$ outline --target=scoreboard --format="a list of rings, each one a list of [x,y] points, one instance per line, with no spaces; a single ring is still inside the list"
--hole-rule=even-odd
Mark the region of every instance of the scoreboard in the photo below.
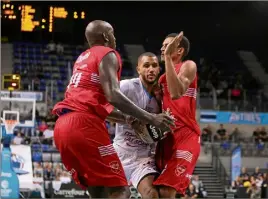
[[[7,20],[16,20],[20,21],[20,30],[23,32],[46,31],[51,33],[56,32],[62,32],[71,31],[73,26],[75,22],[85,20],[86,16],[86,12],[82,10],[76,10],[73,7],[72,9],[60,6],[48,6],[32,5],[28,4],[26,5],[22,4],[20,5],[17,1],[17,5],[12,4],[12,2],[4,2],[1,7],[2,11],[1,14],[1,18]]]

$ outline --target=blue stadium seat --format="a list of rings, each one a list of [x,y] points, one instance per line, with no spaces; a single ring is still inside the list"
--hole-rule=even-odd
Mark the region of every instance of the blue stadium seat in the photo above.
[[[43,152],[45,152],[49,151],[49,147],[50,149],[49,145],[45,144],[42,144],[42,148]]]
[[[40,152],[33,152],[32,155],[32,161],[35,162],[42,162],[42,153]]]

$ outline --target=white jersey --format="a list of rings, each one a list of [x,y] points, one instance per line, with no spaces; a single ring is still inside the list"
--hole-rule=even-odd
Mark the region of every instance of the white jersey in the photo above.
[[[120,83],[120,88],[121,92],[129,98],[134,104],[147,111],[151,113],[158,113],[160,112],[160,108],[155,98],[153,97],[146,91],[139,78],[132,78],[134,79],[122,80]],[[115,144],[119,146],[124,149],[133,151],[135,150],[148,151],[152,148],[149,144],[145,143],[139,138],[131,127],[130,125],[124,124],[116,124],[116,130],[115,134],[114,143]]]

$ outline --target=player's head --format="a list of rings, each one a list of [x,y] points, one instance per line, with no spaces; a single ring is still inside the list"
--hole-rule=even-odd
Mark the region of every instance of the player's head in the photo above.
[[[176,53],[175,51],[171,58],[175,61],[179,61],[183,59],[184,57],[188,55],[190,48],[190,43],[188,39],[184,36],[183,36],[179,46],[178,47]],[[168,44],[177,36],[178,36],[178,33],[172,33],[168,35],[167,35],[162,45],[161,50],[161,61],[164,61],[164,52]]]
[[[141,54],[138,59],[137,71],[140,77],[144,83],[151,84],[155,83],[155,82],[157,79],[160,72],[160,68],[157,56],[154,54],[150,52],[146,52],[146,53]]]
[[[106,46],[115,49],[116,47],[116,40],[114,34],[114,30],[113,28],[108,22],[100,20],[97,20],[90,22],[87,26],[85,31],[85,35],[88,42],[89,46],[90,47],[98,45]]]

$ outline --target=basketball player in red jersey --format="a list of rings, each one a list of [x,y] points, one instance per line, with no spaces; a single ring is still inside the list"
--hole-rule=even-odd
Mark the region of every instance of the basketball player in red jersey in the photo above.
[[[87,187],[92,198],[128,198],[128,191],[127,183],[123,169],[115,150],[110,141],[108,133],[105,124],[105,119],[112,119],[117,122],[125,122],[129,117],[122,113],[120,110],[127,114],[131,115],[140,120],[145,121],[162,129],[168,129],[173,119],[165,114],[153,115],[139,108],[120,92],[119,82],[121,70],[121,59],[119,55],[115,50],[115,39],[112,26],[108,23],[104,21],[97,20],[88,24],[85,33],[90,48],[81,54],[75,62],[71,79],[66,91],[64,100],[55,105],[53,112],[59,116],[55,126],[54,133],[55,143],[61,155],[62,161],[67,169],[72,175],[76,183],[86,190]]]
[[[188,54],[190,45],[188,39],[181,34],[171,34],[167,36],[163,43],[161,50],[161,58],[165,63],[165,73],[160,77],[159,82],[163,91],[162,110],[175,118],[175,127],[172,129],[173,133],[169,134],[166,138],[158,142],[156,153],[156,163],[161,173],[159,177],[152,183],[159,188],[159,194],[161,198],[175,198],[177,192],[181,194],[184,194],[190,182],[190,180],[200,152],[200,130],[195,118],[196,106],[197,82],[197,68],[195,62],[191,61],[192,60],[183,61],[184,57]]]

